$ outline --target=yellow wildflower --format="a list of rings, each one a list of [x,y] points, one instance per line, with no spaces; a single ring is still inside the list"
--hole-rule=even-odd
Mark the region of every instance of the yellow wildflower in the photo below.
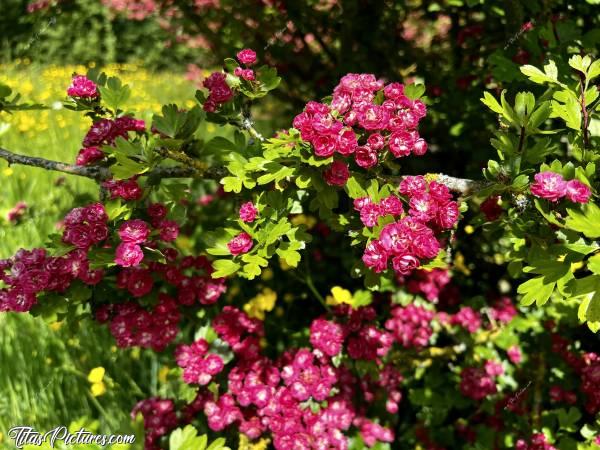
[[[88,377],[88,381],[91,383],[98,383],[102,382],[103,379],[105,374],[105,369],[102,367],[96,367],[89,372]]]
[[[158,373],[158,378],[159,382],[163,384],[167,382],[167,377],[170,369],[166,366],[162,366]]]
[[[464,227],[464,229],[465,233],[469,235],[473,233],[475,231],[473,226],[469,225],[468,225]]]
[[[345,303],[348,304],[352,304],[353,295],[350,291],[339,286],[334,286],[331,290],[332,295],[326,297],[326,303],[329,305],[337,305]]]
[[[256,318],[260,320],[264,320],[265,316],[265,312],[269,312],[273,310],[277,299],[277,294],[272,290],[268,288],[264,288],[262,292],[258,294],[244,305],[244,311],[251,317]]]
[[[268,281],[272,279],[274,275],[272,269],[268,268],[264,268],[261,274],[261,279],[265,281]]]
[[[96,367],[89,372],[88,376],[88,380],[91,384],[91,392],[94,397],[102,396],[106,391],[106,387],[103,380],[105,373],[105,369],[102,367]]]
[[[91,388],[91,392],[94,397],[98,397],[106,393],[106,387],[104,383],[100,382],[101,383],[96,383],[92,384]]]
[[[247,436],[241,433],[239,436],[239,443],[238,450],[266,450],[271,440],[266,438],[259,439],[261,440],[255,442],[251,442]]]

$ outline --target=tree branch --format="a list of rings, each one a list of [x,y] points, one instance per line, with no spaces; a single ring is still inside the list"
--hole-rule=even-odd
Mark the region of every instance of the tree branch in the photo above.
[[[443,174],[428,174],[433,177],[435,181],[446,186],[450,191],[462,194],[463,195],[469,195],[475,193],[491,184],[490,182],[483,180],[474,180],[455,177]],[[384,180],[393,184],[398,184],[408,176],[398,176],[396,177],[385,177]]]
[[[182,153],[161,149],[157,152],[163,156],[185,164],[185,166],[158,167],[140,176],[159,178],[200,178],[212,180],[219,180],[228,174],[227,168],[220,166],[206,167],[204,163],[197,161]],[[94,166],[79,166],[42,158],[22,155],[11,152],[0,147],[0,158],[6,160],[9,164],[16,164],[42,168],[46,170],[55,171],[88,178],[101,182],[113,177],[108,167]],[[480,181],[455,177],[443,174],[435,174],[434,177],[437,182],[446,185],[451,191],[466,195],[477,192],[491,183],[484,181]],[[385,178],[389,182],[399,184],[406,176]],[[193,165],[189,161],[194,161]]]
[[[9,165],[15,164],[41,168],[47,170],[60,172],[92,179],[99,182],[112,178],[112,174],[107,167],[95,166],[80,166],[42,158],[17,154],[0,147],[0,158],[6,160]],[[223,167],[211,167],[202,169],[188,165],[185,167],[180,166],[158,167],[141,175],[144,176],[162,178],[179,178],[198,177],[209,179],[218,180],[227,174],[227,170]]]
[[[61,172],[93,179],[97,181],[102,181],[111,177],[110,172],[107,168],[96,166],[83,166],[73,165],[57,161],[50,160],[42,158],[22,155],[13,153],[3,148],[0,148],[0,157],[8,162],[9,165],[16,164],[42,168],[48,170]]]

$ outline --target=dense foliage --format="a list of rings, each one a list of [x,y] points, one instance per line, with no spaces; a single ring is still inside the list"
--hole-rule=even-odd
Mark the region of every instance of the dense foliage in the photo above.
[[[592,449],[600,443],[600,358],[597,333],[600,328],[600,224],[597,135],[600,61],[592,57],[599,37],[591,4],[582,1],[568,10],[561,2],[533,2],[500,10],[494,1],[460,2],[448,9],[375,5],[352,2],[295,6],[292,2],[251,8],[242,2],[147,2],[131,16],[132,2],[110,3],[134,21],[160,11],[170,24],[214,40],[214,53],[227,52],[222,68],[205,78],[190,105],[167,104],[147,122],[125,106],[134,88],[97,70],[74,75],[64,105],[92,121],[73,165],[19,156],[0,148],[2,159],[91,178],[99,184],[99,200],[71,209],[44,249],[21,250],[1,263],[0,311],[27,312],[53,322],[79,323],[87,317],[107,326],[120,348],[141,347],[160,353],[171,366],[162,395],[141,400],[131,411],[144,422],[147,449],[206,447],[204,433],[226,438],[229,445],[302,449],[353,448]],[[263,99],[279,92],[295,112],[283,129],[269,136],[257,129],[252,115],[268,111]],[[39,105],[25,103],[6,86],[0,86],[0,110],[19,115]],[[228,132],[207,141],[199,130],[208,122]],[[289,78],[286,86],[274,68],[260,61],[276,62]],[[217,47],[214,26],[231,27]],[[397,32],[415,46],[394,46]],[[308,60],[308,76],[291,64]],[[239,50],[238,42],[252,42],[254,49]],[[386,25],[387,21],[404,24],[402,31]],[[354,73],[375,67],[378,74]],[[416,66],[397,73],[407,62]]]

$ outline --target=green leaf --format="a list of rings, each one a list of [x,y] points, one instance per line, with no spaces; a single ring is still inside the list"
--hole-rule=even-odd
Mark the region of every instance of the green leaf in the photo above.
[[[595,203],[589,203],[582,206],[581,209],[571,208],[567,208],[568,217],[565,222],[566,227],[573,230],[583,233],[586,237],[594,239],[600,237],[600,209]]]
[[[564,102],[562,103],[556,100],[551,100],[551,117],[558,117],[563,119],[568,127],[575,130],[580,130],[581,126],[581,106],[578,101],[574,96],[570,95],[563,98]]]
[[[596,77],[600,74],[600,59],[595,61],[594,61],[590,66],[588,70],[587,77],[588,81],[589,81]]]
[[[544,68],[544,72],[534,66],[530,65],[525,65],[520,68],[521,72],[526,76],[533,82],[538,84],[551,83],[558,83],[557,76],[557,70],[556,65],[553,61],[549,61],[549,62]]]
[[[187,425],[184,429],[178,428],[171,433],[169,440],[169,450],[205,450],[207,443],[207,435],[199,436],[197,430],[191,425]]]
[[[590,257],[587,263],[587,266],[589,270],[596,274],[600,274],[600,254],[597,254],[591,257]]]
[[[220,278],[228,276],[236,272],[240,268],[240,264],[231,260],[227,259],[220,259],[214,261],[212,265],[215,270],[212,274],[212,278]]]
[[[482,103],[483,103],[494,112],[498,114],[503,115],[504,112],[501,106],[498,102],[488,91],[484,92],[484,97],[480,99]]]
[[[545,283],[543,275],[529,280],[519,286],[517,292],[524,295],[522,296],[520,303],[526,306],[530,305],[535,302],[539,306],[541,306],[547,302],[554,290],[556,284],[555,282]]]
[[[549,118],[551,112],[550,103],[549,101],[545,101],[539,104],[539,105],[531,115],[527,124],[528,129],[532,130],[536,129]]]
[[[587,70],[591,62],[591,58],[587,55],[583,57],[580,55],[573,55],[568,62],[570,66],[574,69],[579,71],[587,75]]]
[[[419,99],[425,92],[425,86],[422,84],[408,84],[406,85],[405,86],[404,93],[409,99],[414,100]]]
[[[106,84],[107,85],[98,87],[101,95],[102,102],[114,112],[118,111],[129,98],[131,94],[131,90],[128,85],[123,85],[120,79],[113,77],[109,77]]]

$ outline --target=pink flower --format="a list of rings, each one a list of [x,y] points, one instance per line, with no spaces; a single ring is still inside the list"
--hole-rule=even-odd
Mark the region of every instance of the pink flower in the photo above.
[[[481,400],[488,396],[497,392],[497,388],[494,379],[483,368],[477,367],[469,367],[462,370],[461,375],[460,389],[462,394],[467,397],[477,400]]]
[[[85,166],[102,159],[104,157],[104,153],[96,146],[90,147],[85,147],[80,150],[76,159],[76,165]]]
[[[388,214],[394,216],[400,216],[403,212],[403,208],[402,201],[398,197],[394,195],[390,195],[381,201],[380,204],[384,214]]]
[[[388,124],[389,118],[389,114],[386,109],[378,105],[372,104],[364,109],[359,116],[359,122],[360,126],[367,130],[382,130],[386,128]]]
[[[377,225],[379,217],[381,217],[383,212],[380,206],[370,202],[362,207],[360,211],[360,218],[363,224],[368,227],[373,227]]]
[[[336,323],[321,319],[317,319],[312,322],[310,329],[310,341],[314,348],[321,351],[326,355],[332,357],[336,355],[341,351],[344,335],[342,327]]]
[[[379,133],[373,133],[368,137],[367,142],[368,146],[374,150],[381,150],[385,145],[385,138]]]
[[[499,218],[503,211],[503,209],[499,203],[501,200],[501,196],[491,196],[481,203],[480,210],[484,215],[487,221],[494,221]]]
[[[152,291],[154,281],[149,270],[133,270],[128,274],[127,283],[127,288],[131,295],[138,298],[148,294]]]
[[[164,204],[159,203],[153,203],[148,206],[147,211],[148,216],[152,219],[154,220],[151,221],[158,220],[165,218],[167,213],[167,209]]]
[[[459,325],[471,333],[475,333],[481,326],[481,319],[480,314],[471,308],[472,307],[462,307],[457,313],[453,315],[450,321],[451,324]]]
[[[176,221],[170,220],[162,220],[159,227],[160,229],[159,237],[161,241],[168,242],[172,242],[176,240],[179,234],[179,225]]]
[[[346,129],[339,134],[337,140],[337,150],[341,155],[348,156],[354,152],[358,145],[357,139],[355,134],[351,129]]]
[[[333,155],[336,149],[336,139],[332,136],[327,134],[318,135],[314,140],[312,140],[316,155],[322,157],[329,157]]]
[[[366,247],[362,259],[365,265],[373,270],[377,273],[387,270],[388,253],[382,244],[377,240],[372,240]]]
[[[140,264],[144,257],[143,252],[141,248],[138,244],[123,242],[117,247],[115,257],[115,263],[120,266],[125,267],[132,267],[136,266]]]
[[[242,204],[239,211],[239,216],[241,220],[248,223],[253,222],[256,218],[258,213],[257,209],[252,202],[247,202]]]
[[[412,153],[417,156],[423,156],[427,151],[428,146],[425,140],[421,138],[419,138],[414,142],[412,150]]]
[[[99,95],[96,84],[83,75],[75,75],[72,79],[71,85],[67,88],[67,94],[72,97],[84,98],[91,99],[96,99]]]
[[[591,195],[591,191],[589,187],[580,181],[575,179],[568,181],[566,187],[566,195],[569,200],[573,202],[580,203],[587,203]]]
[[[356,148],[355,155],[355,160],[358,166],[366,169],[371,168],[377,165],[378,161],[378,155],[377,151],[367,146],[360,146]]]
[[[237,53],[237,59],[242,63],[248,65],[255,63],[257,59],[256,52],[251,49],[243,49]]]
[[[139,219],[134,219],[122,223],[118,231],[119,236],[122,242],[126,242],[135,244],[139,244],[144,242],[148,238],[150,231],[148,224],[144,221]]]
[[[409,254],[404,254],[406,255],[397,256],[393,258],[392,262],[394,271],[401,275],[407,275],[411,274],[413,270],[419,267],[420,263],[419,259],[414,256]]]
[[[548,171],[535,174],[535,182],[531,184],[530,189],[532,194],[537,197],[549,200],[549,201],[556,202],[567,194],[567,183],[560,174]]]
[[[457,222],[460,214],[457,202],[451,201],[443,205],[438,207],[436,214],[436,223],[442,228],[448,229],[453,227]]]
[[[379,237],[381,244],[386,251],[393,254],[405,254],[412,242],[412,237],[409,230],[399,222],[395,222],[386,225],[382,230]]]
[[[510,360],[513,364],[519,364],[522,360],[522,356],[521,351],[518,345],[513,345],[507,350],[507,354]]]
[[[412,147],[414,143],[409,133],[405,131],[395,131],[390,135],[389,140],[389,148],[391,152],[396,158],[403,157],[410,155]]]
[[[399,193],[410,196],[425,192],[427,188],[427,182],[423,176],[405,176],[399,186]]]
[[[328,169],[324,171],[323,175],[326,181],[329,185],[338,186],[344,186],[350,175],[348,165],[340,161],[334,161]]]
[[[242,232],[233,238],[228,242],[227,246],[231,254],[235,256],[248,252],[253,247],[253,243],[252,238],[248,233]]]

